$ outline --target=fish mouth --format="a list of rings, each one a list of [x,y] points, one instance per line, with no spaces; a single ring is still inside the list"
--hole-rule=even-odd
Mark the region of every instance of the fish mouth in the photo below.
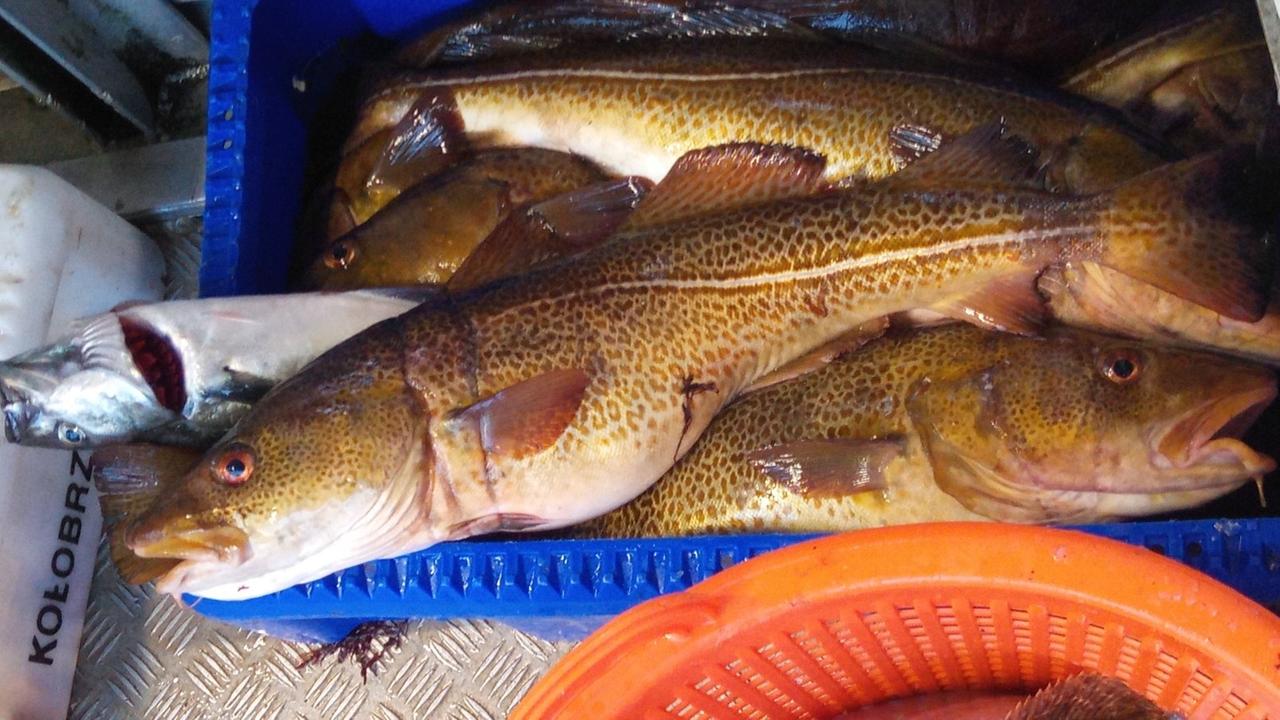
[[[21,443],[29,428],[33,413],[31,398],[38,395],[42,388],[50,388],[56,384],[56,379],[41,373],[18,367],[8,363],[0,363],[0,403],[3,407],[5,436],[8,442],[16,444]]]
[[[249,559],[250,551],[247,533],[229,524],[204,525],[192,519],[184,517],[159,523],[149,522],[144,518],[129,528],[125,536],[125,543],[133,553],[142,558],[155,559],[168,559],[201,563],[240,565]]]
[[[1236,481],[1270,473],[1277,466],[1273,459],[1252,449],[1240,439],[1277,396],[1277,387],[1274,378],[1268,376],[1266,381],[1203,404],[1185,413],[1156,438],[1153,444],[1156,467],[1163,469],[1190,470],[1199,468],[1208,472],[1230,474]]]

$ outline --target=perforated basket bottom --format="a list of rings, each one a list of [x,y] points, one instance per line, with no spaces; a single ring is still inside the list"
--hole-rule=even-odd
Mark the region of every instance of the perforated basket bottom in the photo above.
[[[824,718],[894,697],[953,689],[1035,688],[1083,669],[1118,677],[1165,708],[1192,718],[1280,718],[1280,621],[1255,604],[1212,580],[1152,553],[1102,539],[1056,530],[953,525],[898,528],[839,536],[775,552],[739,566],[687,592],[651,601],[616,619],[564,659],[526,698],[513,718]]]

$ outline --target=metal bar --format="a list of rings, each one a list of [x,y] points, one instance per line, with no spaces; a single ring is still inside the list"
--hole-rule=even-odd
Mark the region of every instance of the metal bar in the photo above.
[[[149,136],[154,132],[151,107],[143,88],[124,64],[101,45],[101,41],[60,3],[46,0],[0,0],[0,17],[89,89],[93,94],[136,128]]]
[[[1264,33],[1269,50],[1277,87],[1277,99],[1280,103],[1280,0],[1256,0]]]

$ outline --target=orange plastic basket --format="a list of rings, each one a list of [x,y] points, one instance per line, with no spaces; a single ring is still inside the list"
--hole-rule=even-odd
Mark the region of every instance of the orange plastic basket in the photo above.
[[[522,720],[599,718],[711,720],[721,718],[820,719],[891,698],[954,689],[1030,689],[1085,669],[1116,676],[1163,707],[1191,718],[1280,718],[1280,619],[1233,590],[1189,568],[1144,549],[1073,531],[976,523],[937,523],[848,533],[794,545],[731,568],[685,592],[653,599],[615,618],[559,662],[525,697],[511,717]]]

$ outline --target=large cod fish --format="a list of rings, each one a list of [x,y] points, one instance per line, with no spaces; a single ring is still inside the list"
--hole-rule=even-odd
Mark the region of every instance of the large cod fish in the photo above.
[[[1012,131],[1042,150],[1045,176],[1057,187],[1080,193],[1106,189],[1160,163],[1162,151],[1121,119],[1113,109],[1054,91],[1042,90],[934,58],[886,52],[834,42],[720,38],[690,42],[639,42],[595,45],[464,65],[405,72],[385,79],[366,100],[346,144],[338,175],[348,179],[345,194],[331,212],[344,217],[349,207],[379,205],[407,186],[408,180],[388,181],[383,176],[426,177],[460,146],[533,146],[576,153],[616,175],[660,180],[684,153],[729,142],[779,143],[809,148],[827,157],[826,178],[877,178],[892,174],[939,143],[1002,117]]]
[[[359,563],[489,531],[560,528],[608,512],[648,488],[691,447],[716,412],[744,391],[785,377],[789,370],[860,326],[910,308],[925,307],[997,327],[1028,331],[1040,309],[1033,278],[1047,265],[1082,256],[1115,267],[1229,314],[1256,318],[1265,299],[1256,287],[1260,236],[1227,212],[1239,194],[1228,168],[1239,160],[1223,153],[1161,168],[1100,196],[1068,197],[1026,187],[1028,148],[989,126],[945,146],[891,180],[814,194],[825,173],[820,158],[798,150],[741,146],[701,150],[646,196],[618,237],[582,255],[457,298],[426,304],[363,332],[324,355],[264,397],[185,477],[125,530],[126,543],[139,557],[182,560],[156,583],[159,591],[231,599],[258,596]],[[722,195],[753,203],[708,214],[679,213],[684,202],[701,211]],[[992,177],[1020,178],[998,186]],[[665,221],[644,227],[645,216]]]
[[[1087,523],[1180,510],[1212,500],[1273,469],[1274,461],[1249,449],[1237,438],[1276,395],[1276,380],[1270,370],[1218,357],[1059,328],[1046,339],[988,332],[969,325],[895,332],[804,376],[748,395],[718,415],[694,449],[648,491],[619,509],[573,529],[575,535],[593,537],[665,536],[748,531],[837,531],[923,521],[984,519],[1036,523]]]

